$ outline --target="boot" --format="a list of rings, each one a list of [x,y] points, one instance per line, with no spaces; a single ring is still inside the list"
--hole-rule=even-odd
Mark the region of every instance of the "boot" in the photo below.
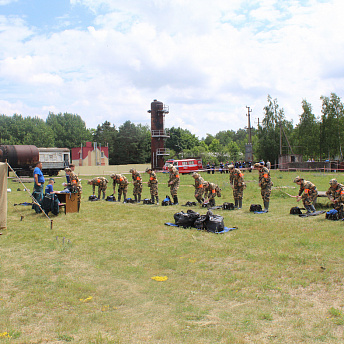
[[[125,193],[123,193],[124,200],[122,201],[125,202],[127,198],[127,194]]]
[[[178,197],[177,196],[173,196],[174,200],[174,204],[172,205],[178,205],[179,204],[178,201]]]
[[[317,211],[316,210],[313,204],[312,204],[309,206],[311,211],[313,212]]]
[[[238,200],[239,206],[238,204],[238,209],[241,209],[242,207],[242,199],[240,199]]]
[[[215,205],[215,199],[211,199],[210,201],[209,199],[209,205],[212,207],[216,206]]]
[[[151,197],[151,201],[153,205],[155,202],[154,200],[155,198],[153,194]]]
[[[101,199],[105,199],[105,195],[106,195],[104,191],[103,194],[103,198]]]
[[[142,202],[141,201],[141,194],[139,194],[138,197],[138,203]]]
[[[268,212],[269,205],[269,201],[264,201],[264,212]]]
[[[137,202],[137,195],[134,195],[135,201],[136,204]]]
[[[160,197],[156,196],[156,205],[159,205],[159,198]]]
[[[235,206],[233,207],[238,208],[238,201],[239,200],[235,199]]]
[[[310,214],[312,211],[310,205],[304,205],[307,211],[307,214]]]
[[[122,201],[121,200],[121,195],[122,194],[118,193],[118,202]]]
[[[197,199],[198,203],[202,205],[202,203],[203,203],[201,199]]]

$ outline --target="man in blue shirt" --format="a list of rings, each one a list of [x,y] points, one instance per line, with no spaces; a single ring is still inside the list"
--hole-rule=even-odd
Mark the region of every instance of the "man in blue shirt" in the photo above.
[[[45,181],[42,170],[42,162],[38,161],[35,168],[33,172],[34,182],[34,190],[33,195],[39,204],[42,204],[44,183]],[[41,210],[37,205],[33,205],[33,209],[35,209],[36,213],[40,213],[42,211]]]

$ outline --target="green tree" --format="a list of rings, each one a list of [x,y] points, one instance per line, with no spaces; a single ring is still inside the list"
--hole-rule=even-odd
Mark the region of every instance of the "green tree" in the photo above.
[[[9,117],[4,115],[0,116],[0,120],[1,134],[0,140],[2,144],[25,145],[34,145],[38,147],[54,147],[54,137],[52,132],[50,128],[46,125],[45,121],[37,117],[33,117],[33,118],[29,116],[24,118],[20,115],[15,114],[11,117]]]
[[[205,152],[209,151],[209,147],[205,142],[204,140],[200,141],[199,147],[200,146],[201,146]]]
[[[259,144],[256,151],[258,155],[259,159],[268,160],[272,162],[278,161],[278,157],[280,153],[280,139],[282,132],[283,128],[285,135],[290,135],[293,128],[292,123],[287,121],[285,117],[283,108],[280,109],[276,99],[273,100],[269,94],[267,98],[268,105],[264,107],[264,118],[261,125],[258,130],[258,134]]]
[[[55,114],[50,112],[46,120],[46,124],[52,129],[53,135],[56,147],[65,147],[70,148],[77,147],[86,142],[92,140],[92,136],[91,131],[87,129],[85,123],[79,115],[66,113],[62,114],[63,113]]]
[[[206,136],[206,138],[201,140],[204,141],[207,146],[209,146],[214,139],[215,137],[212,135],[207,133]]]
[[[342,150],[342,142],[344,137],[343,130],[344,126],[343,105],[340,100],[340,99],[335,93],[331,93],[331,96],[329,97],[322,96],[320,99],[322,100],[322,114],[321,118],[320,141],[321,144],[320,149],[322,158],[326,158],[331,159],[338,158],[342,159],[343,155]]]
[[[241,150],[240,149],[237,143],[233,141],[232,141],[227,145],[227,149],[229,153],[230,157],[230,158],[232,161],[236,161],[240,160],[240,153],[243,153],[239,151]]]
[[[24,126],[27,130],[23,138],[23,144],[34,145],[38,147],[55,147],[54,137],[52,129],[47,126],[44,120],[36,117],[35,118],[25,117],[24,120]]]
[[[219,140],[215,138],[214,138],[210,145],[209,146],[209,151],[216,153],[219,153],[223,151],[223,149],[221,145]]]
[[[5,115],[1,115],[0,118],[0,129],[1,127],[0,134],[0,144],[17,144],[16,138],[14,137],[11,129],[13,125],[12,122],[13,122],[13,118]]]
[[[150,161],[150,149],[151,137],[150,130],[148,126],[136,125],[130,121],[126,121],[123,125],[119,126],[118,133],[116,141],[116,145],[114,153],[114,160],[115,164],[134,164],[145,163]]]
[[[115,155],[115,151],[117,147],[118,137],[118,131],[115,126],[116,125],[111,125],[111,123],[107,121],[106,121],[102,124],[97,126],[97,127],[98,128],[93,131],[93,141],[100,143],[103,146],[108,146],[109,152],[109,164],[112,165],[116,164]]]
[[[215,138],[219,140],[219,141],[222,146],[226,146],[232,141],[235,134],[236,133],[232,130],[225,130],[227,131],[222,131],[218,132],[215,136]]]
[[[302,106],[303,112],[300,116],[299,122],[296,127],[294,133],[295,143],[302,148],[302,152],[304,159],[315,158],[320,157],[319,147],[320,124],[317,120],[315,116],[312,112],[312,108],[310,104],[304,99],[302,102]]]
[[[183,151],[184,150],[190,150],[199,145],[199,139],[187,129],[183,129],[179,127],[177,128],[171,127],[173,128],[168,129],[168,131],[170,136],[166,141],[165,147],[173,150],[177,153],[179,153]]]

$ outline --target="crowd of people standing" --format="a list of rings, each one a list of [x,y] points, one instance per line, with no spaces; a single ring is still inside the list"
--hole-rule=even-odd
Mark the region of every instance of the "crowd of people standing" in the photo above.
[[[234,206],[237,210],[242,208],[243,197],[246,186],[244,178],[243,168],[251,172],[252,169],[257,170],[259,174],[258,181],[264,206],[262,212],[268,212],[272,187],[273,185],[270,174],[269,163],[262,162],[253,164],[249,163],[245,164],[239,162],[234,164],[220,164],[219,173],[229,173],[229,182],[233,192]],[[221,188],[216,184],[212,182],[204,180],[200,173],[193,172],[194,186],[195,190],[194,197],[199,204],[204,205],[215,206],[215,197],[221,197]],[[296,197],[298,202],[302,200],[302,202],[308,214],[316,211],[314,206],[318,193],[316,186],[310,181],[308,181],[301,177],[297,176],[293,182],[300,186],[299,193]],[[338,183],[336,179],[330,179],[330,186],[326,193],[327,196],[333,204],[334,208],[343,216],[344,196],[344,185]],[[116,195],[116,187],[118,196],[117,201],[126,201],[129,182],[126,176],[122,174],[110,174],[113,181],[112,195]],[[178,169],[171,164],[168,165],[169,177],[167,184],[169,188],[174,205],[179,204],[178,195],[178,191],[180,184],[180,175]],[[42,203],[44,195],[43,193],[45,180],[42,171],[42,163],[38,162],[33,172],[34,180],[34,187],[33,194],[38,203]],[[74,171],[75,166],[70,164],[70,167],[65,169],[67,182],[64,184],[69,191],[81,193],[82,189],[81,182]],[[143,188],[143,183],[141,175],[135,168],[131,168],[129,172],[132,178],[134,202],[141,203]],[[150,189],[151,203],[159,206],[158,180],[156,172],[148,167],[145,172],[150,176],[147,185]],[[104,177],[96,177],[88,181],[88,184],[92,186],[93,195],[95,195],[95,190],[98,186],[98,199],[106,197],[106,192],[109,181]],[[45,191],[46,194],[54,193],[53,186],[55,181],[51,177]],[[205,170],[209,174],[208,163]],[[241,166],[249,166],[247,167],[239,168]]]

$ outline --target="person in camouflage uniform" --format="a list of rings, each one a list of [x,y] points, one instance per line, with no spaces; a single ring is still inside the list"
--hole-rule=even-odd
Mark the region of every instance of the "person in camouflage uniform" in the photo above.
[[[136,169],[132,168],[131,168],[129,172],[132,174],[133,185],[134,187],[133,191],[133,195],[135,199],[135,202],[141,203],[142,185],[142,179],[140,174]]]
[[[95,194],[95,187],[98,186],[98,199],[100,199],[101,193],[102,191],[103,195],[103,199],[105,199],[105,197],[108,181],[105,177],[96,177],[88,181],[88,184],[93,186],[92,187],[93,197]]]
[[[198,203],[202,204],[204,201],[203,195],[204,193],[204,180],[197,172],[193,172],[192,177],[194,178],[195,182],[194,186],[195,188],[195,197],[198,202]]]
[[[269,206],[269,202],[271,193],[271,189],[273,184],[271,180],[270,173],[270,171],[263,165],[259,163],[255,163],[254,165],[254,169],[257,169],[259,173],[259,182],[258,184],[261,189],[261,194],[264,204],[264,212],[268,212]]]
[[[67,184],[65,184],[68,189],[69,189],[71,193],[81,193],[82,191],[82,186],[80,181],[78,177],[74,171],[74,165],[70,165],[73,167],[69,168],[66,168],[65,171],[67,176],[68,176],[67,180],[68,180]]]
[[[315,185],[311,182],[306,180],[298,176],[294,179],[294,183],[295,183],[300,186],[300,188],[299,193],[297,197],[297,201],[299,201],[302,199],[303,204],[307,211],[307,213],[315,212],[316,210],[314,206],[314,202],[315,202],[318,195],[318,192]]]
[[[150,189],[151,199],[153,204],[155,203],[155,199],[153,198],[156,198],[156,204],[159,205],[158,186],[158,182],[156,174],[151,168],[147,168],[145,172],[149,174],[149,177],[148,186]]]
[[[333,208],[337,210],[339,214],[339,218],[343,218],[344,213],[343,209],[344,201],[344,185],[338,183],[336,179],[331,179],[329,183],[330,187],[326,193],[327,196],[333,204]]]
[[[242,207],[243,192],[246,187],[244,180],[244,175],[241,171],[240,169],[236,168],[232,164],[228,166],[228,167],[230,174],[230,184],[233,190],[233,195],[235,202],[235,208],[241,209]]]
[[[117,185],[118,183],[118,202],[122,201],[121,200],[121,195],[123,194],[124,199],[122,200],[125,201],[127,197],[128,183],[129,185],[127,178],[124,176],[120,174],[112,174],[111,177],[113,180],[113,194],[115,194],[116,183]]]
[[[205,202],[209,201],[208,202],[210,206],[215,206],[215,197],[221,197],[221,190],[218,185],[217,185],[214,183],[210,183],[206,181],[204,181],[204,190]]]
[[[173,197],[174,203],[172,204],[177,205],[178,205],[178,199],[177,192],[179,187],[180,181],[179,173],[178,169],[171,164],[168,165],[169,173],[169,177],[168,184],[170,188],[170,192],[172,197]]]

